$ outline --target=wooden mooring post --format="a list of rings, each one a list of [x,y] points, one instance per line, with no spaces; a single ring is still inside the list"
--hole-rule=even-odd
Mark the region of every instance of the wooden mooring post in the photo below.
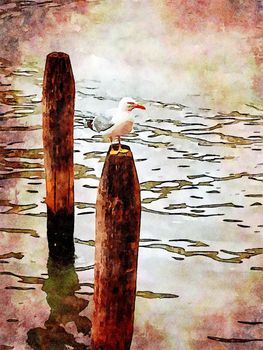
[[[140,189],[133,157],[129,147],[123,146],[127,153],[115,153],[112,145],[107,154],[99,186],[96,207],[96,226],[94,288],[94,312],[92,324],[92,350],[126,350],[130,349],[133,332],[134,313],[136,290],[137,261],[138,255],[141,210]]]
[[[73,232],[74,226],[74,179],[73,156],[73,134],[74,114],[75,84],[69,57],[67,54],[60,52],[53,52],[48,55],[46,61],[43,84],[43,136],[46,183],[47,225],[49,249],[51,258],[66,258],[74,254]]]

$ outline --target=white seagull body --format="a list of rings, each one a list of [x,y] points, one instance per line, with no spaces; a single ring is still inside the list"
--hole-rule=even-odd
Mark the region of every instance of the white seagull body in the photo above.
[[[96,116],[93,121],[89,121],[88,127],[95,131],[104,135],[108,136],[111,142],[116,138],[118,138],[120,144],[120,137],[131,132],[133,130],[134,118],[132,114],[132,110],[137,108],[145,110],[145,107],[137,103],[130,97],[126,97],[121,99],[117,108],[107,110],[104,115]]]

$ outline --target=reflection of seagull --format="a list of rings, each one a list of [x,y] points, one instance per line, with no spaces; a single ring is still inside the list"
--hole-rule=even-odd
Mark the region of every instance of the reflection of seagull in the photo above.
[[[131,112],[137,108],[145,110],[145,107],[135,102],[131,97],[125,97],[121,99],[117,108],[107,110],[104,115],[97,116],[92,120],[88,120],[87,126],[91,129],[109,137],[111,143],[116,137],[118,140],[118,152],[126,152],[128,151],[121,148],[120,139],[121,136],[129,133],[133,130],[134,118]]]

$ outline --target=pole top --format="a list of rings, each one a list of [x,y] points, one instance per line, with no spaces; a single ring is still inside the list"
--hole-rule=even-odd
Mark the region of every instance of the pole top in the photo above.
[[[74,80],[70,59],[69,55],[63,52],[50,52],[46,57],[46,61],[44,75],[44,79],[43,94],[44,90],[48,90],[52,88],[53,89],[54,84],[60,84],[54,82],[56,81],[60,82],[63,80],[64,87],[70,85],[70,91],[74,94],[75,89]],[[46,84],[50,84],[47,88]],[[64,92],[67,94],[69,92]]]
[[[47,59],[57,58],[58,59],[63,59],[61,58],[68,59],[69,57],[69,55],[63,52],[51,52],[53,53],[49,53],[47,56]]]

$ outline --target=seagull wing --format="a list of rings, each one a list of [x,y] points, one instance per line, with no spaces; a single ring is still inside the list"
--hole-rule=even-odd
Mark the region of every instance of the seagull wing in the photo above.
[[[95,131],[99,132],[103,132],[111,128],[114,124],[113,120],[115,113],[116,113],[114,109],[110,109],[112,110],[107,111],[105,115],[102,115],[96,116],[94,120],[93,121],[93,127]]]

